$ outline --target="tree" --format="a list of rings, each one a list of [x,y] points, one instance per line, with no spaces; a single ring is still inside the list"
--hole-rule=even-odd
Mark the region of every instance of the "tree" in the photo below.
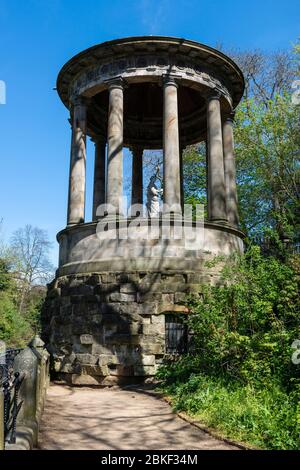
[[[12,235],[11,245],[14,255],[14,268],[18,276],[18,280],[20,287],[20,301],[19,308],[21,312],[23,310],[26,297],[29,293],[32,286],[39,283],[44,284],[48,282],[53,276],[53,267],[49,261],[48,256],[51,244],[45,231],[27,224],[24,228],[19,229]]]
[[[261,103],[267,108],[270,101],[274,99],[276,95],[280,95],[291,90],[291,86],[297,70],[297,66],[294,55],[288,51],[279,51],[267,54],[260,50],[246,51],[233,50],[227,52],[235,61],[239,65],[243,72],[245,80],[245,86],[244,101],[252,98]]]
[[[32,335],[32,331],[30,323],[18,311],[16,303],[16,294],[17,286],[10,272],[10,266],[4,258],[0,257],[0,340],[6,342],[8,347],[18,346],[23,346]]]
[[[282,240],[299,238],[299,183],[300,111],[299,106],[292,103],[291,97],[292,85],[297,73],[297,58],[300,54],[299,44],[295,49],[296,56],[285,52],[278,52],[268,55],[260,51],[233,52],[229,53],[239,64],[245,74],[246,88],[244,97],[237,109],[235,127],[235,140],[240,216],[242,228],[248,236],[262,242],[267,236],[276,239],[282,250]],[[203,145],[189,147],[184,153],[184,182],[185,202],[203,202],[206,197],[205,168],[206,164],[205,149]]]
[[[253,100],[244,101],[236,113],[235,137],[236,147],[237,173],[240,211],[242,228],[249,236],[262,238],[270,229],[282,241],[286,238],[296,238],[299,230],[299,137],[300,107],[292,104],[290,95],[286,94],[282,96],[278,95],[269,102],[267,109],[264,103]]]

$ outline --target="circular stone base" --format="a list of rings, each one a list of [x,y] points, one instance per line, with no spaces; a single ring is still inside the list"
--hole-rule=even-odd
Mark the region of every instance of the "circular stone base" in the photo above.
[[[124,381],[128,382],[128,378],[140,378],[154,376],[165,355],[165,313],[188,315],[188,310],[183,303],[187,293],[201,294],[202,285],[217,278],[217,271],[212,269],[204,274],[188,272],[140,272],[124,273],[112,272],[71,275],[55,279],[49,286],[42,317],[43,338],[52,354],[54,371],[60,374],[68,374],[67,380],[72,383],[93,385],[100,384],[107,385]]]
[[[210,223],[204,223],[202,249],[190,248],[186,239],[166,239],[123,238],[124,230],[128,229],[131,220],[126,220],[118,225],[118,237],[113,239],[112,228],[105,240],[98,240],[96,223],[83,224],[65,229],[57,235],[60,245],[60,261],[56,279],[49,286],[42,316],[43,338],[52,354],[54,371],[72,383],[95,385],[128,382],[145,377],[153,377],[169,349],[166,345],[166,314],[188,315],[188,310],[184,303],[187,294],[201,295],[202,286],[218,279],[222,261],[218,257],[218,263],[208,263],[218,255],[226,255],[243,250],[242,233],[233,228]],[[142,236],[147,228],[148,219],[141,223]],[[163,221],[158,222],[159,233],[163,231]]]

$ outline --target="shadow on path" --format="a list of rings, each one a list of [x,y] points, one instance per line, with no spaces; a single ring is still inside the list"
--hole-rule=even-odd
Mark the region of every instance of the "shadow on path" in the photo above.
[[[140,387],[119,388],[115,387],[102,389],[82,387],[78,388],[52,384],[49,389],[45,408],[40,428],[39,441],[39,449],[50,450],[58,449],[63,450],[139,450],[195,450],[199,449],[214,450],[236,449],[237,448],[214,438],[176,416],[172,411],[170,406],[146,388]]]

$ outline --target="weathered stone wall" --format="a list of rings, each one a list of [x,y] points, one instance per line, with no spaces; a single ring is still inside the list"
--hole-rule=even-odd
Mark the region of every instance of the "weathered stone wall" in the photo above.
[[[23,376],[23,380],[20,387],[18,395],[18,404],[22,403],[21,407],[18,413],[16,423],[16,443],[5,442],[5,450],[29,450],[36,446],[38,442],[38,435],[39,425],[45,402],[47,390],[49,383],[49,355],[42,340],[36,335],[25,349],[23,349],[15,358],[13,366],[14,370]],[[4,445],[4,434],[0,426],[0,450]],[[0,421],[4,421],[1,415],[1,395],[0,397]]]
[[[201,285],[215,278],[215,273],[211,271],[204,276],[199,273],[180,272],[152,273],[147,272],[82,274],[59,277],[50,284],[43,312],[43,337],[52,353],[54,370],[72,383],[85,384],[106,384],[125,381],[135,377],[153,376],[165,353],[165,313],[169,312],[188,313],[187,309],[182,303],[187,293],[201,291]]]

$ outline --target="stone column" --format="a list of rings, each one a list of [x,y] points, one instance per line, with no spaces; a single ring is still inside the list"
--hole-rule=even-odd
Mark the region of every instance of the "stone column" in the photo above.
[[[133,147],[132,150],[132,186],[131,205],[136,204],[143,204],[143,147]]]
[[[178,86],[174,78],[166,75],[163,82],[163,97],[164,101],[163,118],[163,161],[164,169],[163,173],[164,185],[164,203],[170,207],[173,206],[172,212],[179,214],[181,214],[180,163],[179,138],[178,115],[178,105],[177,90]]]
[[[209,220],[222,223],[227,222],[226,207],[225,179],[224,174],[223,149],[222,128],[221,122],[220,103],[220,95],[215,94],[208,97],[207,108],[207,123],[208,127],[207,131],[208,143],[208,198]]]
[[[182,213],[184,212],[184,187],[183,170],[183,154],[184,148],[182,147],[180,147],[180,197],[181,201]]]
[[[206,194],[207,210],[207,214],[209,221],[210,219],[211,210],[210,207],[210,192],[211,194],[210,185],[210,181],[209,177],[210,171],[209,165],[208,150],[208,137],[207,135],[205,142],[206,162]]]
[[[236,180],[235,158],[234,153],[234,146],[233,127],[234,113],[231,113],[225,120],[223,124],[223,138],[224,160],[225,185],[226,189],[226,201],[227,215],[228,221],[232,226],[238,227],[239,223],[237,197]]]
[[[85,193],[86,171],[86,101],[80,97],[76,97],[72,106],[73,118],[71,119],[72,127],[72,137],[70,163],[69,182],[68,210],[67,223],[68,225],[72,225],[84,222],[85,208]]]
[[[93,213],[92,220],[94,221],[98,219],[96,213],[98,206],[105,203],[105,168],[106,146],[106,142],[103,136],[100,136],[93,139],[95,143],[95,150],[94,173],[93,201]]]
[[[117,214],[119,214],[121,209],[119,206],[123,195],[123,83],[122,79],[116,79],[108,82],[109,98],[108,129],[107,137],[108,139],[107,176],[107,190],[106,203],[114,206]]]

